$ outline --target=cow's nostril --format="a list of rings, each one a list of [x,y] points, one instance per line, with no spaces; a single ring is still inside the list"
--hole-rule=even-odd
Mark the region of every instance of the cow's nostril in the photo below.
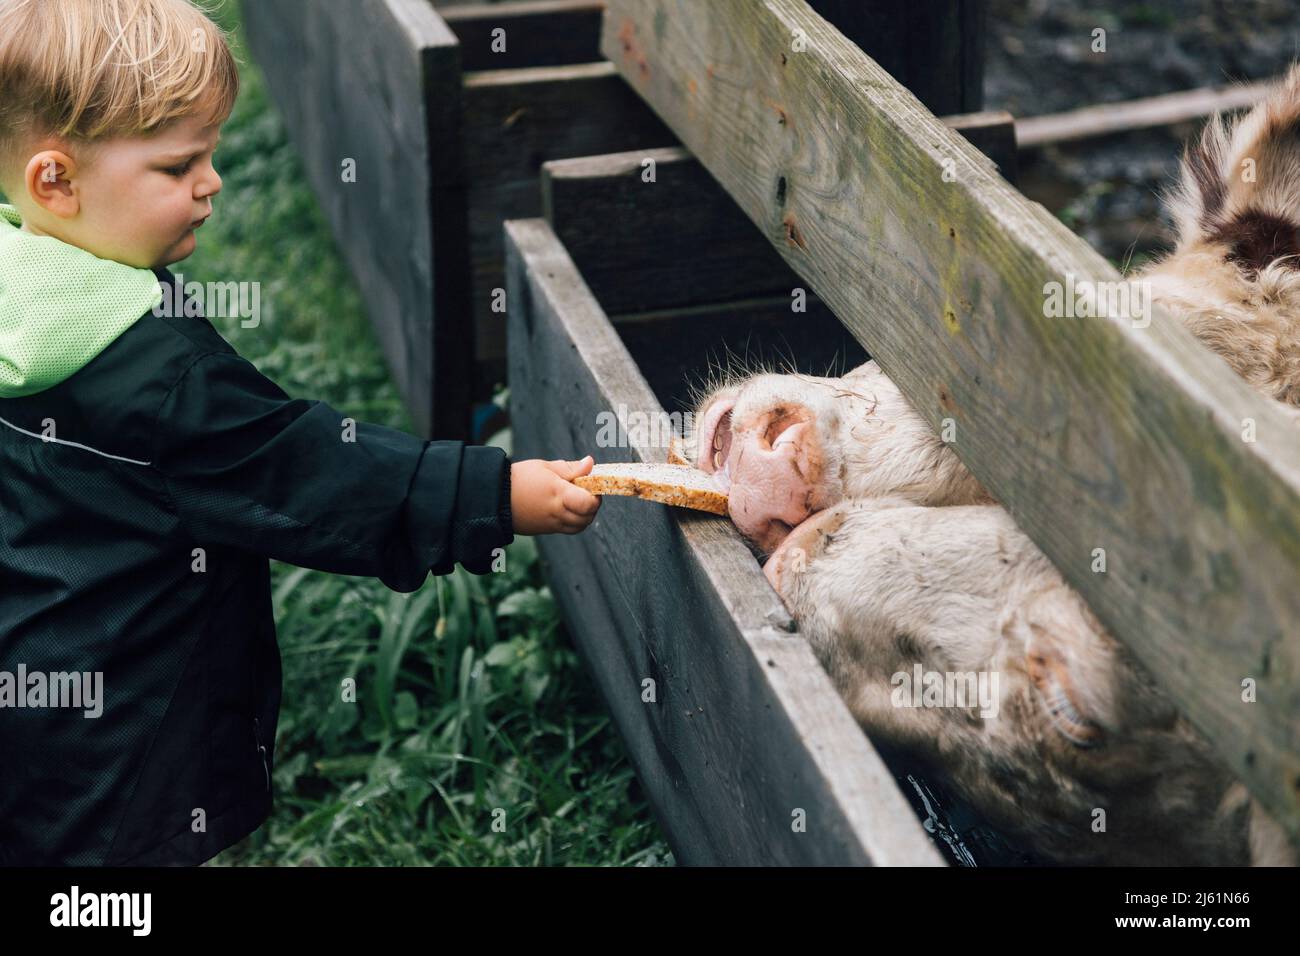
[[[779,444],[788,442],[798,445],[799,437],[802,433],[801,429],[809,420],[805,417],[793,414],[780,414],[772,419],[767,425],[763,433],[763,440],[770,449],[775,450]]]
[[[772,444],[771,448],[775,451],[783,444],[792,444],[798,446],[797,437],[799,433],[800,424],[792,424],[783,431]]]

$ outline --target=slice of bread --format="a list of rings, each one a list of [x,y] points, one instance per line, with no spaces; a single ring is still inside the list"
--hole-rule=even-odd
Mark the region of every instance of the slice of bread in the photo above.
[[[638,497],[666,504],[723,515],[727,515],[728,495],[718,488],[710,474],[689,465],[627,462],[594,464],[590,474],[573,479],[575,484],[597,495],[621,495]]]

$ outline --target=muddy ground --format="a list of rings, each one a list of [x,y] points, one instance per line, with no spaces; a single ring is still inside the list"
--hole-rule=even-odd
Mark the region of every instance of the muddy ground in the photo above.
[[[1157,0],[1153,2],[1038,0],[989,0],[984,107],[1009,110],[1017,118],[1238,81],[1264,80],[1282,73],[1300,54],[1300,3],[1295,0]],[[1157,192],[1173,178],[1183,141],[1200,129],[1200,121],[1167,128],[1064,144],[1021,154],[1021,189],[1055,213],[1106,256],[1120,264],[1132,255],[1134,263],[1168,246],[1169,238]],[[1105,29],[1106,51],[1093,53],[1093,30]]]

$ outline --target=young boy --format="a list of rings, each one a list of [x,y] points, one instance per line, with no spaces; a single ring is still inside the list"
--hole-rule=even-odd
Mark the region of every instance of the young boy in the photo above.
[[[222,185],[211,158],[238,91],[237,69],[220,30],[187,0],[0,0],[0,188],[14,204],[0,208],[0,865],[199,864],[254,830],[268,814],[282,675],[271,606],[268,558],[340,574],[372,576],[405,593],[458,563],[483,574],[514,534],[578,533],[593,521],[600,500],[572,483],[593,461],[508,461],[502,449],[433,441],[349,418],[321,401],[293,400],[232,349],[205,318],[186,315],[183,301],[164,311],[161,283],[175,282],[166,265],[187,257]]]

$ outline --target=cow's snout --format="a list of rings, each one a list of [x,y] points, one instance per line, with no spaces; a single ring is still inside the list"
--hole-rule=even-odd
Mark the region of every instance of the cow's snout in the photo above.
[[[821,488],[825,465],[824,452],[813,412],[802,404],[779,404],[737,417],[735,400],[721,399],[706,411],[699,458],[701,468],[715,475],[719,484],[729,491],[729,513],[740,532],[768,553],[775,549],[795,525],[826,504]]]

